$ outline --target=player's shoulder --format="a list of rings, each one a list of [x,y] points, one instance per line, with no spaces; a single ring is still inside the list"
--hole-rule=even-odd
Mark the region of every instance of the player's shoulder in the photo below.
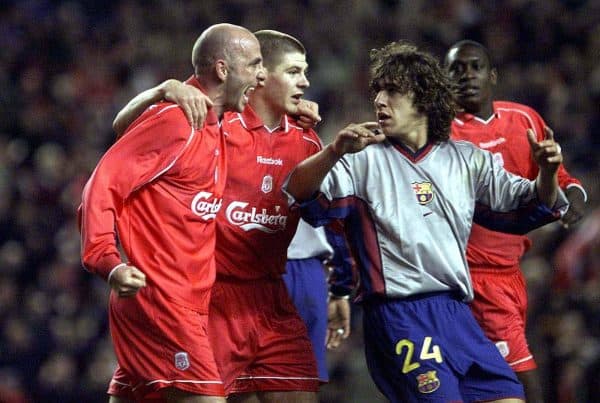
[[[191,127],[184,114],[182,109],[176,104],[168,102],[159,102],[148,107],[139,118],[134,121],[127,130],[125,134],[129,134],[152,131],[160,131],[160,136],[156,136],[165,139],[171,137],[180,137],[185,138],[189,137],[192,131]]]
[[[159,102],[148,107],[144,113],[139,118],[147,123],[154,123],[169,124],[174,126],[175,129],[178,126],[185,127],[186,129],[190,126],[180,106],[174,103],[168,102]]]
[[[495,110],[501,113],[499,114],[506,113],[512,113],[523,114],[528,115],[532,117],[539,117],[539,113],[533,108],[527,105],[515,102],[509,101],[503,101],[494,101],[493,105]]]
[[[288,116],[287,120],[288,130],[288,135],[294,136],[297,140],[303,143],[307,146],[314,146],[321,150],[322,147],[322,143],[318,135],[315,130],[311,129],[306,129],[299,126],[296,121]]]
[[[313,129],[305,129],[300,132],[300,135],[303,141],[311,144],[320,149],[323,147],[321,139]]]
[[[366,165],[371,165],[375,162],[379,162],[387,160],[397,152],[394,147],[394,146],[390,140],[387,139],[382,142],[371,144],[359,151],[354,153],[345,153],[340,160],[352,166],[359,167]],[[362,168],[357,169],[361,170]]]
[[[471,142],[464,140],[452,140],[452,139],[440,144],[440,149],[446,150],[443,155],[438,158],[441,161],[446,160],[447,163],[454,162],[458,162],[459,165],[462,165],[465,170],[471,172],[477,172],[484,167],[488,166],[492,163],[493,157],[492,153],[488,150],[480,148]]]
[[[439,143],[438,147],[442,149],[453,149],[464,157],[468,159],[472,158],[477,155],[478,157],[483,155],[488,152],[476,146],[473,142],[466,140],[455,139],[451,139],[444,142]]]
[[[235,137],[239,136],[239,133],[247,133],[248,130],[240,113],[231,111],[224,112],[221,122],[221,126],[225,136],[231,139],[232,133]]]
[[[448,140],[437,143],[437,147],[443,149],[449,148],[450,149],[455,149],[463,151],[470,151],[478,148],[471,142],[466,140],[458,139],[452,139],[454,138]]]

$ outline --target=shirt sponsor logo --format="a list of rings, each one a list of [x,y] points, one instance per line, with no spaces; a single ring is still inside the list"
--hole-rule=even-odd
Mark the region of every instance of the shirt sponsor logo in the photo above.
[[[276,165],[281,166],[284,164],[283,163],[282,159],[278,159],[262,157],[263,156],[257,156],[257,163],[261,164],[270,165]]]
[[[190,366],[189,358],[187,353],[185,352],[179,352],[174,355],[174,359],[175,367],[179,370],[183,371],[188,369]]]
[[[209,192],[201,191],[193,198],[191,205],[191,209],[194,214],[198,216],[207,221],[215,218],[217,213],[220,209],[222,205],[222,199],[213,197],[213,194]]]
[[[425,181],[427,182],[413,182],[412,185],[413,190],[416,194],[417,200],[420,205],[425,205],[429,203],[433,200],[434,195],[433,190],[433,186],[431,182]]]
[[[285,230],[287,221],[287,216],[279,213],[280,206],[275,207],[275,214],[270,214],[265,207],[259,211],[256,207],[248,208],[249,203],[245,202],[235,201],[229,204],[226,211],[227,220],[232,224],[240,227],[245,231],[249,231],[254,229],[268,233],[273,233]]]
[[[419,375],[417,377],[418,388],[419,392],[426,394],[433,392],[439,388],[441,383],[439,379],[436,374],[437,371],[433,370]]]

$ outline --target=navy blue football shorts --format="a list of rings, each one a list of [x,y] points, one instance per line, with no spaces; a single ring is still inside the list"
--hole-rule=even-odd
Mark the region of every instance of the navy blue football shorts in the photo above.
[[[319,381],[328,382],[328,375],[326,359],[326,348],[325,343],[327,324],[327,290],[325,270],[321,261],[317,258],[287,260],[286,273],[283,277],[291,298],[299,314],[305,323],[314,351],[318,369]]]
[[[392,402],[473,402],[509,398],[524,398],[523,387],[494,344],[487,339],[472,315],[468,305],[448,293],[431,293],[405,299],[393,299],[365,302],[363,318],[367,364],[372,377],[380,391]]]

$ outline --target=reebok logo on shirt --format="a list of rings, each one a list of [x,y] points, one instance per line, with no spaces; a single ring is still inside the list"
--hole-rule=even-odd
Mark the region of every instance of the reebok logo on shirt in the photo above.
[[[260,156],[259,157],[258,155],[256,160],[258,164],[273,165],[283,166],[283,163],[282,159],[277,158],[277,159],[272,158],[268,158]]]

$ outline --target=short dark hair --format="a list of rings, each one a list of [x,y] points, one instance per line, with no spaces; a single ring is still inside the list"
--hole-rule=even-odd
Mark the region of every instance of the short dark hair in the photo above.
[[[455,43],[449,47],[444,58],[444,62],[446,65],[447,57],[451,50],[466,47],[473,47],[479,49],[486,57],[490,68],[494,68],[494,63],[492,59],[491,55],[488,49],[482,44],[476,41],[467,39],[465,40],[461,40]]]
[[[294,37],[288,34],[273,30],[261,30],[254,33],[260,43],[261,51],[263,58],[263,64],[267,69],[271,69],[280,63],[282,55],[292,52],[296,52],[306,55],[306,49],[300,41]]]
[[[445,141],[449,139],[451,123],[456,113],[456,104],[452,89],[451,81],[440,66],[436,58],[425,52],[420,51],[416,46],[403,42],[393,42],[380,49],[373,49],[370,53],[371,64],[370,69],[371,76],[369,86],[374,97],[381,89],[390,87],[401,94],[412,94],[414,98],[414,104],[417,110],[427,116],[428,128],[428,139],[435,141]]]

